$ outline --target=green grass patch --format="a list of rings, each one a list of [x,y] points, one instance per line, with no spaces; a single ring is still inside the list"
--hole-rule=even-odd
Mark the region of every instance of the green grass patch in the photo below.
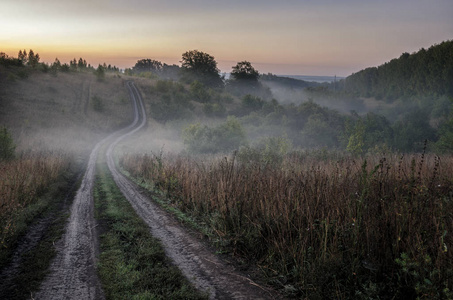
[[[152,237],[147,226],[137,215],[115,184],[104,162],[100,162],[97,169],[98,173],[94,192],[96,215],[98,220],[101,234],[100,239],[100,248],[101,252],[98,266],[98,270],[105,295],[107,299],[207,299],[207,295],[202,294],[195,289],[175,266],[171,265],[170,261],[166,258],[164,251],[158,240]]]

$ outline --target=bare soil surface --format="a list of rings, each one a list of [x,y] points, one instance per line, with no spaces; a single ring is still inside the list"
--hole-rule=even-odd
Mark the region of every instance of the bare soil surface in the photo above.
[[[91,153],[86,172],[82,180],[82,182],[71,207],[69,220],[66,227],[66,231],[62,239],[56,243],[57,255],[50,267],[50,273],[43,282],[39,291],[34,298],[37,299],[103,299],[103,294],[99,280],[96,274],[96,252],[98,243],[95,228],[93,196],[92,194],[95,176],[95,166],[98,153],[100,147],[104,141],[100,141],[96,146]]]
[[[121,132],[123,136],[133,133],[132,129],[136,126],[139,121],[139,115],[136,101],[133,97],[135,105],[135,119],[128,127],[124,129],[112,134],[96,144],[90,155],[86,171],[71,207],[69,220],[63,238],[56,243],[57,255],[50,267],[50,273],[43,282],[34,299],[103,299],[104,296],[99,279],[96,272],[96,267],[98,252],[98,239],[96,229],[96,222],[94,218],[93,185],[94,187],[96,162],[101,146],[112,142]]]
[[[148,225],[152,235],[160,240],[165,249],[166,254],[191,282],[200,290],[208,293],[210,299],[273,299],[278,298],[276,294],[252,281],[249,277],[237,271],[233,265],[222,260],[205,246],[203,242],[194,237],[173,217],[164,211],[144,194],[140,188],[130,181],[116,168],[113,153],[115,146],[123,139],[141,129],[146,123],[146,115],[141,97],[135,86],[129,85],[132,95],[140,107],[141,122],[139,126],[125,135],[119,137],[107,150],[107,160],[109,168],[117,185],[138,214]]]
[[[18,278],[24,270],[23,271],[24,256],[35,249],[43,239],[45,239],[48,232],[54,224],[54,222],[58,222],[61,215],[67,213],[69,209],[71,201],[77,186],[76,183],[80,178],[82,174],[79,175],[76,181],[72,183],[63,201],[59,203],[57,209],[39,218],[28,227],[27,231],[23,237],[19,239],[15,250],[10,261],[0,272],[0,295],[7,298],[17,298],[18,293],[24,293],[17,291],[26,285],[28,291],[34,290],[29,283],[18,282]]]

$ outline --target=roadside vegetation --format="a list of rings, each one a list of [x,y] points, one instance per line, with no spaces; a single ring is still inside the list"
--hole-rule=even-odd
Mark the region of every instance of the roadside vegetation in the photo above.
[[[98,266],[98,271],[106,298],[111,299],[207,299],[208,297],[197,291],[182,274],[166,257],[160,242],[151,236],[148,226],[140,218],[119,190],[110,174],[105,160],[98,160],[96,183],[94,193],[96,212],[96,218],[100,225],[98,229],[101,233],[100,240],[100,254]]]
[[[326,84],[311,84],[278,77],[272,74],[260,75],[249,62],[243,61],[232,67],[232,74],[223,87],[217,86],[218,73],[212,65],[213,56],[205,55],[209,68],[197,68],[183,63],[180,77],[169,81],[163,68],[153,72],[159,79],[150,84],[144,81],[140,83],[150,116],[157,121],[153,126],[174,132],[179,144],[164,151],[165,139],[161,138],[158,143],[146,143],[145,138],[148,134],[159,135],[158,130],[143,133],[135,141],[135,147],[124,147],[120,165],[137,182],[167,195],[170,205],[195,220],[218,249],[237,258],[239,264],[257,266],[267,280],[288,297],[303,298],[359,298],[424,298],[447,299],[452,297],[452,203],[453,192],[452,127],[453,102],[445,78],[452,78],[448,67],[438,61],[446,57],[432,54],[452,46],[452,41],[430,47],[428,64],[435,64],[443,77],[439,81],[434,73],[417,75],[419,79],[428,76],[431,84],[409,91],[407,87],[417,80],[412,77],[398,75],[405,67],[391,69],[400,80],[394,82],[400,92],[385,96],[378,93],[387,85],[375,86],[364,95],[360,92],[367,87],[368,71],[358,73],[343,81]],[[384,76],[390,66],[403,66],[408,55],[404,53],[402,58],[378,68],[378,74]],[[425,53],[421,51],[408,56],[415,69],[417,61]],[[184,54],[183,61],[192,55],[199,56],[199,52],[189,51]],[[129,71],[134,76],[140,73],[137,67]],[[205,79],[211,73],[212,81]],[[365,81],[356,80],[361,75]]]
[[[451,249],[452,241],[453,160],[451,156],[417,155],[393,155],[358,158],[337,154],[292,152],[282,157],[280,163],[267,162],[259,156],[265,152],[257,152],[254,156],[241,153],[234,156],[212,158],[180,156],[126,155],[120,161],[121,166],[133,176],[165,192],[173,205],[205,226],[211,240],[220,250],[233,254],[241,261],[257,264],[270,282],[288,296],[315,298],[353,298],[366,299],[373,297],[401,299],[405,297],[449,298],[453,296],[451,278],[453,274]]]
[[[89,152],[96,141],[105,134],[128,122],[131,117],[131,108],[126,89],[122,85],[122,79],[114,74],[114,68],[105,66],[104,78],[100,82],[93,72],[93,68],[82,59],[65,64],[61,64],[58,59],[50,65],[39,62],[39,54],[25,50],[19,52],[18,58],[11,58],[0,52],[0,279],[0,294],[6,299],[24,299],[33,295],[48,272],[48,267],[55,254],[54,243],[59,240],[63,233],[69,209]]]

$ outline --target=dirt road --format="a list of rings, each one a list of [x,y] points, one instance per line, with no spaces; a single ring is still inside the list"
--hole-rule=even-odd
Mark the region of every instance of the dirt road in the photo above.
[[[138,105],[134,100],[135,114],[134,121],[126,128],[112,134],[98,143],[91,152],[86,171],[79,189],[71,207],[69,220],[63,238],[55,244],[57,251],[57,255],[50,267],[50,274],[46,278],[42,284],[39,292],[35,295],[34,299],[104,299],[100,283],[96,273],[96,260],[98,245],[94,215],[93,190],[96,162],[101,146],[107,143],[112,143],[117,136],[121,136],[131,131],[137,124],[139,120]]]
[[[40,291],[36,294],[35,299],[103,299],[104,297],[99,280],[96,274],[96,260],[98,245],[94,216],[93,191],[96,160],[102,145],[109,145],[106,153],[108,165],[116,183],[137,213],[148,225],[152,235],[160,240],[165,249],[166,254],[183,273],[198,289],[208,293],[211,299],[271,299],[275,298],[271,292],[259,286],[244,275],[236,271],[233,266],[221,260],[199,241],[186,231],[175,219],[160,208],[142,192],[139,188],[120,173],[115,164],[113,152],[116,145],[145,126],[146,122],[146,115],[144,105],[140,94],[134,84],[129,82],[127,86],[134,104],[135,116],[134,121],[126,128],[109,136],[97,144],[91,153],[86,172],[71,208],[71,213],[64,237],[56,245],[58,253],[51,266],[51,272],[42,285]]]
[[[143,193],[139,187],[129,181],[117,168],[114,161],[113,151],[116,145],[129,135],[133,134],[146,124],[146,116],[141,96],[134,86],[130,86],[136,102],[140,103],[139,108],[142,119],[139,125],[132,131],[118,138],[107,150],[107,160],[109,168],[117,185],[139,215],[149,226],[152,235],[160,240],[164,247],[167,255],[181,270],[186,277],[200,290],[209,293],[210,299],[269,299],[276,298],[270,292],[256,284],[244,275],[236,272],[232,265],[227,264],[206,248],[204,244],[190,234],[171,216],[166,213]]]

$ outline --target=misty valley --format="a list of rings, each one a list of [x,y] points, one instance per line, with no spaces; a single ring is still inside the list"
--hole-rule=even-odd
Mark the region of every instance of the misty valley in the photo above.
[[[40,62],[39,54],[21,49],[16,59],[0,52],[0,295],[6,299],[61,299],[71,294],[88,299],[453,299],[453,41],[446,41],[412,53],[406,53],[377,67],[366,68],[345,78],[317,77],[312,81],[261,73],[248,61],[236,62],[228,76],[222,75],[212,54],[192,49],[182,54],[180,65],[168,65],[152,58],[140,59],[135,65],[124,70],[105,64],[94,67],[82,58],[65,63],[57,59],[51,64]],[[64,261],[77,261],[87,269],[71,273],[64,269]],[[72,240],[73,250],[64,245],[77,224],[84,224]]]

